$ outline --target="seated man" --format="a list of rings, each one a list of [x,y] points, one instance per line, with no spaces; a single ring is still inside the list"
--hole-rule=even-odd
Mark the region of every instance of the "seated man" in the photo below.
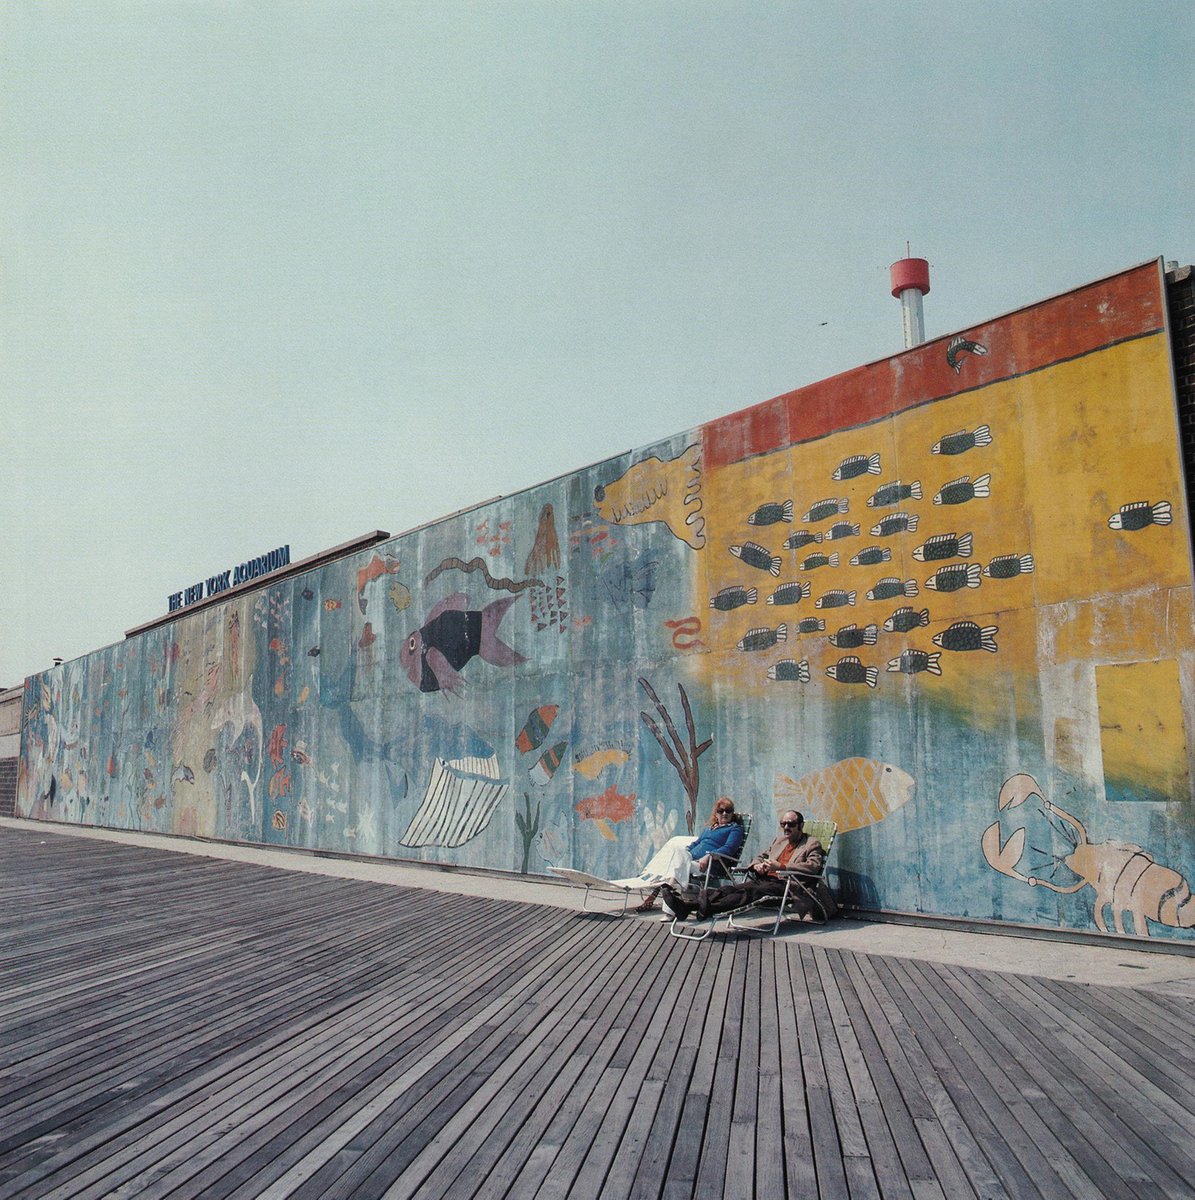
[[[748,878],[743,883],[709,890],[700,894],[694,902],[688,902],[674,889],[666,885],[661,889],[666,899],[666,907],[683,920],[694,911],[702,918],[745,907],[767,896],[781,897],[785,888],[785,881],[776,875],[777,870],[794,870],[820,874],[825,863],[825,853],[820,843],[803,832],[804,821],[801,813],[790,810],[780,820],[781,833],[766,850],[754,858],[748,866]]]

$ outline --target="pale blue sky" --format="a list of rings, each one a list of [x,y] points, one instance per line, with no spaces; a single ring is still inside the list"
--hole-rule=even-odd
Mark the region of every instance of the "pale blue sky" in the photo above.
[[[1188,1],[1022,3],[673,2],[199,3],[7,2],[0,10],[0,429],[0,685],[121,638],[123,630],[164,613],[169,592],[284,543],[297,559],[376,527],[396,532],[674,433],[901,348],[899,306],[888,294],[887,269],[909,242],[933,264],[926,333],[934,337],[1156,256],[1193,261],[1195,6]]]

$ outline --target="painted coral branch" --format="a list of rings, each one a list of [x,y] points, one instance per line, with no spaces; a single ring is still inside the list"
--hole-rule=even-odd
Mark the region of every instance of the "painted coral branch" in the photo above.
[[[656,709],[668,735],[666,739],[658,724],[649,713],[641,711],[641,717],[659,744],[666,758],[676,770],[686,795],[686,819],[688,831],[691,835],[694,830],[699,789],[698,757],[712,745],[712,737],[698,744],[690,702],[683,685],[678,684],[688,737],[687,744],[682,740],[668,711],[646,678],[640,677],[639,682]]]
[[[516,812],[515,819],[523,844],[523,854],[520,872],[524,874],[528,873],[530,852],[535,838],[540,829],[541,804],[537,803],[533,816],[532,813],[529,794],[524,792],[525,813]]]

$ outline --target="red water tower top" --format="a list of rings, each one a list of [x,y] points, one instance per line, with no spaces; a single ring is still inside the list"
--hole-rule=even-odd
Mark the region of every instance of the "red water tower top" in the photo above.
[[[929,266],[928,261],[922,258],[909,257],[892,264],[890,270],[893,297],[899,298],[902,292],[915,287],[922,295],[930,293]]]

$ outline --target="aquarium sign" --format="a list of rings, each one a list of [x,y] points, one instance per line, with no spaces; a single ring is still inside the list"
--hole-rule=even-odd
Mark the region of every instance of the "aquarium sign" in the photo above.
[[[287,544],[266,554],[247,560],[239,565],[207,578],[168,596],[168,612],[174,612],[229,589],[235,588],[290,564],[290,548]]]

